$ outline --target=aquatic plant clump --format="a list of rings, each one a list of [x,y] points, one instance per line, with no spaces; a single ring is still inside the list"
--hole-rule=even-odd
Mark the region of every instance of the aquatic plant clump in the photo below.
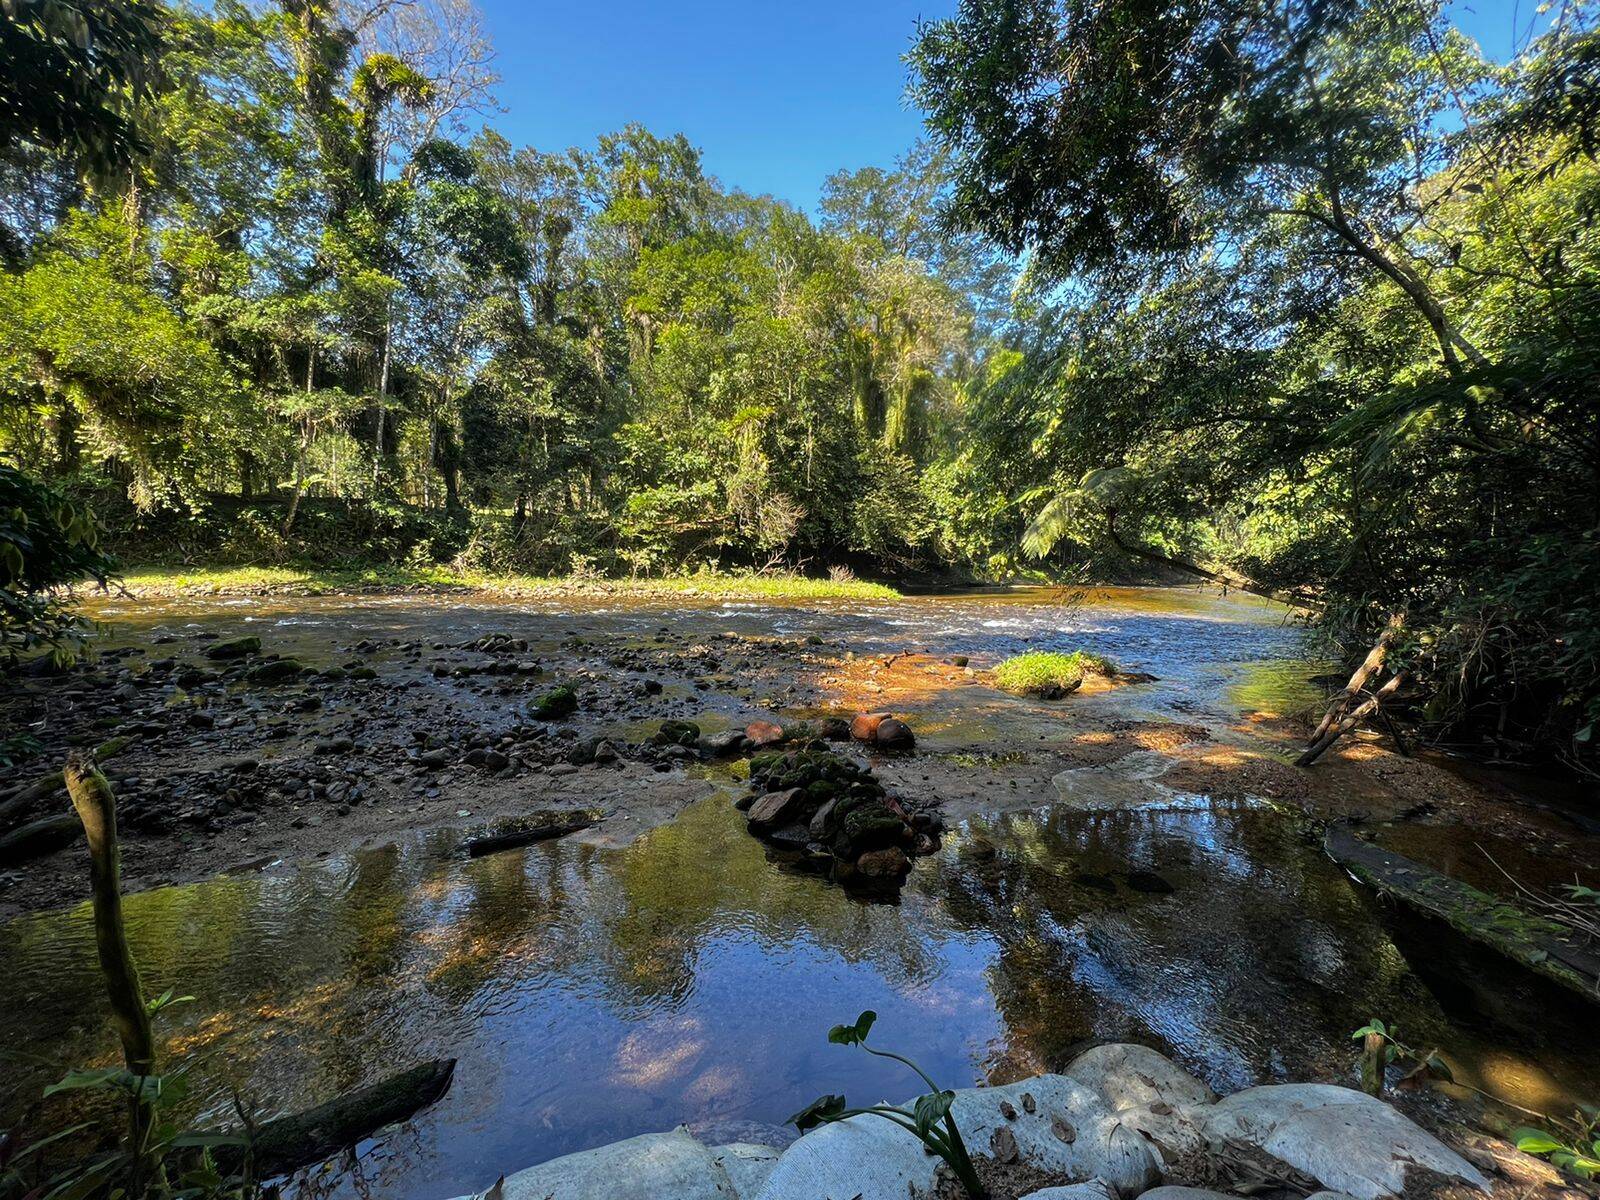
[[[1082,650],[1069,652],[1028,652],[1002,661],[993,670],[994,680],[1001,689],[1017,694],[1038,696],[1048,699],[1058,698],[1077,690],[1087,675],[1094,675],[1109,678],[1117,674],[1116,664],[1103,656]]]

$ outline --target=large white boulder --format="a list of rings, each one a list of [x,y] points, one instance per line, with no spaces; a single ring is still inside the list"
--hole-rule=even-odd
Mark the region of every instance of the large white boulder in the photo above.
[[[506,1176],[500,1193],[502,1200],[730,1200],[745,1200],[717,1155],[733,1147],[713,1151],[680,1127],[668,1133],[647,1134],[558,1158]],[[743,1149],[727,1156],[743,1159]],[[743,1174],[743,1161],[736,1168]]]
[[[1020,1200],[1118,1200],[1116,1192],[1101,1180],[1096,1179],[1081,1183],[1045,1188],[1027,1194]]]
[[[1001,1087],[958,1090],[951,1112],[971,1154],[990,1154],[995,1133],[1004,1127],[1014,1139],[1021,1160],[1076,1180],[1100,1179],[1124,1196],[1134,1196],[1159,1180],[1158,1164],[1142,1136],[1122,1122],[1089,1088],[1062,1075],[1046,1075]],[[756,1200],[904,1200],[912,1186],[930,1191],[938,1162],[910,1132],[879,1116],[861,1115],[813,1130],[785,1151]]]
[[[1175,1108],[1214,1103],[1217,1098],[1210,1088],[1149,1046],[1133,1043],[1108,1043],[1095,1046],[1077,1055],[1062,1073],[1090,1088],[1114,1111],[1140,1106],[1164,1103]]]
[[[1224,1098],[1214,1105],[1194,1110],[1211,1140],[1233,1139],[1253,1145],[1317,1180],[1324,1187],[1363,1200],[1402,1195],[1406,1188],[1406,1174],[1416,1165],[1489,1191],[1487,1180],[1475,1167],[1386,1103],[1354,1089],[1325,1084],[1289,1084],[1254,1087]]]
[[[712,1159],[728,1178],[737,1196],[748,1200],[758,1193],[780,1158],[782,1151],[776,1148],[755,1143],[741,1142],[712,1147]]]
[[[1205,1141],[1193,1110],[1213,1104],[1217,1100],[1210,1088],[1149,1047],[1131,1043],[1111,1043],[1090,1048],[1073,1059],[1063,1072],[1093,1090],[1119,1118],[1149,1139],[1165,1163],[1165,1159],[1201,1150]]]

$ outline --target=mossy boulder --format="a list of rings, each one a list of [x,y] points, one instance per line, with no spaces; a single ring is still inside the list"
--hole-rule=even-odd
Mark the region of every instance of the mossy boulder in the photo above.
[[[217,642],[208,647],[205,653],[208,658],[215,660],[231,660],[245,657],[249,655],[259,653],[262,647],[261,639],[253,634]]]
[[[247,682],[258,685],[269,686],[284,683],[299,677],[305,670],[303,664],[293,658],[280,658],[260,663],[247,671],[245,677]]]
[[[572,715],[578,707],[578,699],[576,689],[571,684],[562,684],[545,693],[534,702],[531,712],[534,717],[541,720],[558,720]]]
[[[662,722],[657,733],[653,739],[657,745],[668,745],[695,746],[701,735],[700,727],[693,722],[678,720],[667,720]]]

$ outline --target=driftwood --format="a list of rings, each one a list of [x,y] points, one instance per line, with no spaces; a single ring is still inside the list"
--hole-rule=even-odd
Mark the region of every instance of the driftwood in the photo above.
[[[1309,767],[1342,736],[1359,726],[1365,719],[1379,711],[1381,704],[1396,691],[1404,680],[1404,672],[1394,675],[1361,704],[1347,713],[1326,730],[1319,738],[1313,741],[1296,761],[1296,766]]]
[[[1600,948],[1582,943],[1572,931],[1552,921],[1359,838],[1346,826],[1333,826],[1323,840],[1326,853],[1358,879],[1425,916],[1443,922],[1474,943],[1487,948],[1532,973],[1561,985],[1592,1003],[1600,1004]]]
[[[1363,701],[1356,703],[1385,667],[1394,642],[1404,627],[1405,613],[1396,612],[1391,614],[1381,634],[1351,676],[1344,689],[1332,698],[1319,724],[1311,735],[1306,749],[1297,761],[1298,766],[1309,767],[1341,737],[1355,728],[1368,717],[1378,716],[1403,756],[1410,752],[1399,730],[1381,707],[1383,701],[1398,689],[1403,679],[1404,672],[1398,672]]]
[[[456,1059],[428,1061],[350,1092],[303,1113],[284,1116],[260,1125],[244,1145],[228,1144],[214,1150],[218,1166],[228,1173],[239,1173],[248,1157],[253,1178],[269,1179],[324,1160],[369,1137],[382,1128],[405,1120],[442,1097],[451,1085]]]
[[[0,828],[8,828],[18,819],[35,808],[38,802],[63,791],[65,786],[63,773],[52,771],[20,790],[0,804]],[[118,736],[106,740],[94,749],[93,758],[96,763],[104,762],[119,754],[132,743],[132,737]]]
[[[37,819],[22,825],[0,836],[0,866],[13,865],[57,851],[76,841],[80,834],[80,821],[73,813],[59,813]]]
[[[577,821],[555,824],[538,825],[466,838],[461,845],[467,856],[474,858],[543,841],[561,837],[593,827],[597,822],[589,818]]]

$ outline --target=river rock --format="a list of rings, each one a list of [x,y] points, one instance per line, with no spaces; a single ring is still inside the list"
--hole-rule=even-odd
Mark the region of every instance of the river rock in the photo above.
[[[745,728],[744,734],[754,749],[761,749],[776,745],[784,741],[786,734],[782,727],[775,723],[761,720],[751,721]]]
[[[214,660],[226,660],[240,658],[260,652],[262,644],[258,636],[250,635],[216,642],[205,650],[206,656]]]
[[[658,745],[694,746],[701,735],[699,726],[692,722],[680,720],[667,720],[662,722],[653,740]]]
[[[706,736],[699,743],[707,752],[716,757],[730,757],[741,752],[745,748],[746,736],[742,730],[732,729]]]
[[[727,1177],[734,1190],[733,1195],[739,1197],[754,1198],[772,1172],[781,1154],[780,1149],[755,1143],[739,1142],[713,1147],[712,1152],[713,1160]]]
[[[1041,1189],[1027,1194],[1020,1200],[1118,1200],[1117,1194],[1104,1180],[1092,1179],[1085,1182]],[[1235,1197],[1228,1200],[1239,1200]]]
[[[1217,1098],[1210,1088],[1149,1047],[1135,1043],[1107,1043],[1090,1048],[1073,1058],[1063,1073],[1090,1088],[1114,1111],[1161,1103],[1176,1107],[1214,1104]]]
[[[557,720],[573,714],[577,708],[577,695],[575,689],[569,684],[562,684],[546,693],[537,700],[531,710],[531,715],[540,720]]]
[[[283,658],[261,663],[246,672],[245,680],[253,684],[270,686],[286,682],[299,676],[305,668],[297,660]]]
[[[749,1200],[750,1192],[741,1191],[733,1175],[758,1186],[764,1177],[764,1165],[755,1153],[743,1147],[721,1147],[715,1150],[701,1144],[682,1126],[668,1133],[648,1134],[564,1156],[505,1177],[498,1193],[503,1200],[672,1200]]]
[[[904,851],[897,847],[889,847],[883,849],[863,852],[856,860],[855,868],[862,875],[868,878],[887,879],[897,878],[909,872],[911,865],[910,860]]]
[[[892,751],[903,751],[912,749],[915,744],[915,738],[910,728],[904,722],[892,717],[880,722],[875,733],[874,742],[880,749]]]
[[[763,832],[780,828],[797,822],[802,816],[805,806],[805,791],[797,786],[761,795],[750,807],[747,813],[747,821],[752,832]]]
[[[1063,1072],[1089,1087],[1126,1123],[1147,1138],[1163,1158],[1197,1152],[1206,1145],[1195,1109],[1213,1104],[1216,1098],[1209,1088],[1151,1048],[1133,1043],[1113,1043],[1093,1047],[1074,1058]]]
[[[1325,1187],[1364,1200],[1406,1194],[1408,1172],[1415,1166],[1450,1176],[1488,1192],[1489,1184],[1480,1171],[1385,1102],[1349,1087],[1308,1083],[1253,1087],[1195,1111],[1206,1135],[1213,1140],[1235,1139],[1258,1148],[1314,1178]]]
[[[874,742],[879,726],[891,717],[889,713],[860,713],[853,718],[850,725],[850,736],[856,740],[866,742]]]
[[[1088,1088],[1064,1076],[1047,1075],[999,1087],[957,1090],[951,1112],[968,1146],[987,1147],[998,1129],[1006,1128],[1016,1144],[1020,1161],[1072,1178],[1101,1180],[1124,1195],[1136,1195],[1159,1181],[1157,1163],[1141,1137],[1119,1121]],[[881,1117],[861,1115],[814,1129],[783,1153],[756,1200],[852,1200],[904,1200],[912,1188],[931,1193],[937,1162],[911,1133]],[[1000,1108],[1005,1103],[1017,1111],[1009,1121]],[[1071,1128],[1076,1136],[1065,1141],[1057,1130]],[[1101,1200],[1098,1194],[1080,1200]],[[1034,1103],[1023,1103],[1024,1092]]]

